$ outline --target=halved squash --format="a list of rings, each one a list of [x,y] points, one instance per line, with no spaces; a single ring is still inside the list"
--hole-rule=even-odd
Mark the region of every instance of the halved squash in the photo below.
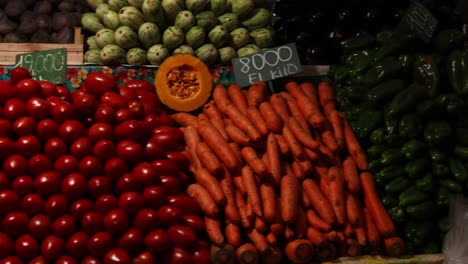
[[[156,92],[162,103],[173,110],[185,112],[193,111],[203,106],[207,101],[210,96],[213,87],[211,74],[206,64],[198,58],[189,54],[177,54],[169,57],[161,64],[157,71],[155,80]]]

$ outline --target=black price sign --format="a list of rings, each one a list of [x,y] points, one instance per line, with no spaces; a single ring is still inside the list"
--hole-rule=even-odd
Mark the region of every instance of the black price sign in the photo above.
[[[66,76],[67,54],[66,49],[52,49],[54,50],[37,51],[37,52],[22,54],[16,56],[16,63],[15,67],[23,67],[29,70],[33,78],[37,80],[44,80],[52,82],[55,84],[62,84],[66,82]]]
[[[417,1],[412,1],[412,2],[408,9],[404,15],[400,24],[400,29],[402,27],[406,27],[410,30],[416,34],[423,40],[426,42],[430,41],[436,29],[438,23],[437,19],[433,16],[429,10],[424,7],[424,5]]]
[[[291,43],[285,45],[269,49],[264,51],[241,57],[235,58],[233,59],[232,63],[236,81],[237,84],[242,87],[248,86],[256,81],[267,81],[295,74],[302,71],[302,67],[295,43]]]

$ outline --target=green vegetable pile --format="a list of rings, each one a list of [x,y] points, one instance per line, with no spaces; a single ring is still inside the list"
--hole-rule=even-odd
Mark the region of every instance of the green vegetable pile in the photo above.
[[[363,35],[346,40],[341,43],[343,52],[341,64],[332,66],[329,74],[335,83],[337,100],[339,106],[350,122],[363,147],[367,149],[369,168],[375,175],[381,198],[406,243],[409,254],[433,253],[441,252],[442,239],[449,227],[448,213],[449,197],[451,193],[467,192],[468,187],[468,51],[464,51],[464,33],[456,29],[437,31],[430,43],[425,43],[412,34],[393,34],[389,32],[381,32],[375,36]]]
[[[84,56],[85,62],[107,65],[117,65],[121,64],[140,65],[146,64],[159,65],[172,54],[193,54],[209,65],[220,64],[229,65],[234,57],[243,56],[258,52],[265,48],[271,47],[274,43],[274,32],[270,27],[272,15],[265,5],[266,1],[258,0],[239,0],[233,1],[221,0],[86,0],[93,11],[83,14],[81,21],[83,28],[92,34],[87,39],[88,49]]]

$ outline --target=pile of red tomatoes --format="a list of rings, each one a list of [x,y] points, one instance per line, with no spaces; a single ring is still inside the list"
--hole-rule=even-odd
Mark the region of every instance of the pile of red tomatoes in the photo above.
[[[187,174],[189,164],[184,152],[184,139],[182,131],[174,126],[172,119],[164,110],[154,92],[154,86],[145,80],[131,80],[119,87],[113,77],[95,72],[89,74],[81,88],[71,94],[67,88],[45,81],[34,81],[27,71],[17,67],[11,73],[11,81],[0,81],[0,263],[55,263],[59,264],[70,263],[121,263],[169,263],[173,264],[210,263],[209,248],[199,206],[184,193],[189,181]]]

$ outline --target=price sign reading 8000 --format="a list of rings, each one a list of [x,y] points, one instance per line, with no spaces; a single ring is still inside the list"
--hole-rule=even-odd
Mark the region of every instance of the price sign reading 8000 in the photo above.
[[[16,59],[16,66],[20,66],[25,68],[29,70],[34,79],[41,80],[45,80],[53,82],[56,84],[63,84],[66,80],[66,49],[57,49],[55,50],[50,50],[18,55]]]
[[[287,46],[282,46],[275,50],[268,50],[262,53],[258,53],[254,54],[250,57],[243,57],[239,58],[239,62],[242,64],[241,71],[243,73],[247,73],[251,71],[250,67],[252,67],[258,71],[262,70],[265,66],[273,67],[277,66],[281,62],[287,62],[291,60],[293,53],[291,48]]]

